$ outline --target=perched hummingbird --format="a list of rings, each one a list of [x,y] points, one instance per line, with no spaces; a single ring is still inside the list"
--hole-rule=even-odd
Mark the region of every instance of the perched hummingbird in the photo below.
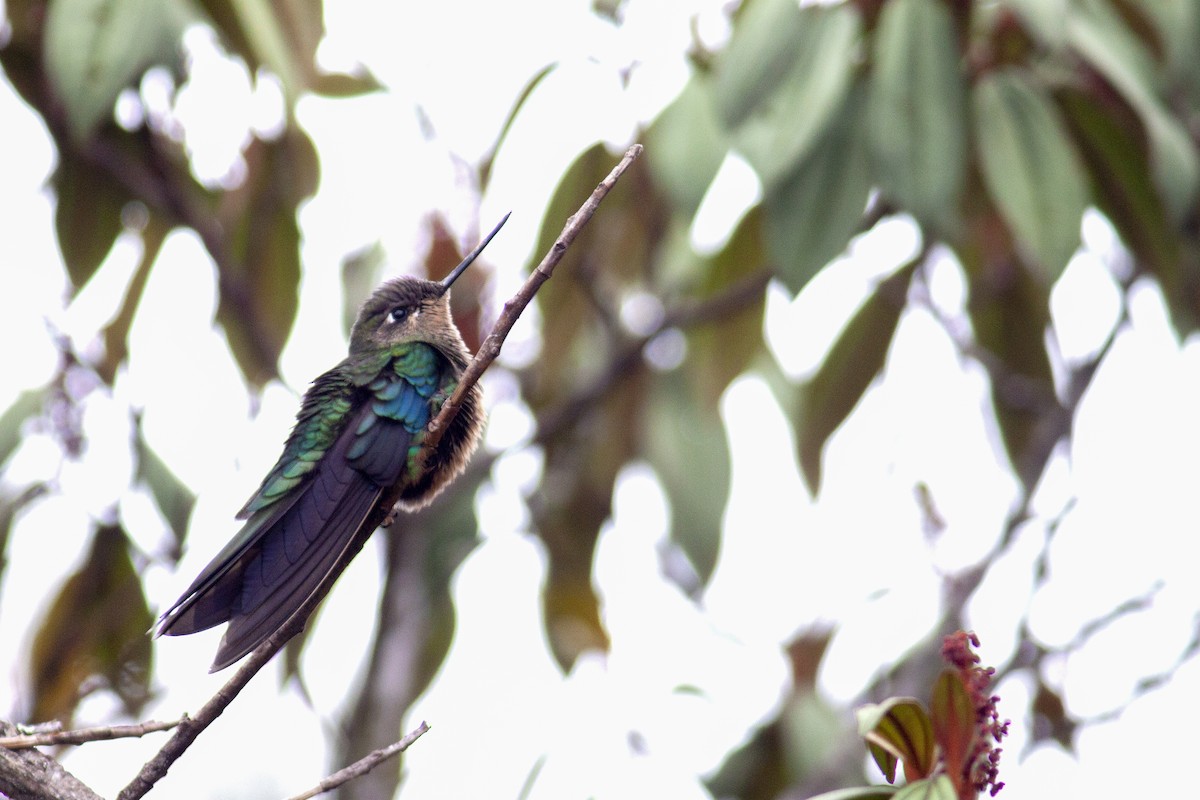
[[[416,460],[430,421],[453,391],[471,356],[451,317],[447,290],[488,244],[508,216],[440,283],[406,276],[386,282],[364,303],[352,328],[348,358],[315,380],[304,396],[294,428],[278,461],[237,517],[247,522],[160,619],[158,635],[185,635],[229,622],[210,670],[215,672],[239,660],[285,624],[331,572],[341,571],[371,535],[390,496],[410,511],[426,505],[464,468],[481,435],[483,416],[479,388],[472,387],[432,456],[421,467]]]

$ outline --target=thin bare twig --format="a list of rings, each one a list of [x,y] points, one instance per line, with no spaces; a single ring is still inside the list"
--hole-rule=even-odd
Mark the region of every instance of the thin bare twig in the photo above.
[[[192,717],[181,720],[172,737],[119,794],[116,800],[137,800],[145,795],[194,741],[225,709],[245,686],[284,644],[303,629],[312,613],[324,598],[346,565],[355,557],[366,541],[389,514],[399,498],[399,486],[387,491],[365,521],[360,535],[351,543],[325,579],[284,625],[252,652],[231,679]],[[430,424],[428,437],[420,458],[427,459],[458,410],[463,396],[495,359],[506,336],[541,284],[547,281],[569,246],[593,215],[598,206],[632,161],[640,155],[643,147],[635,144],[575,214],[571,216],[549,252],[514,297],[507,302],[499,319],[460,379],[458,389],[444,404],[438,415]]]
[[[288,800],[305,800],[335,789],[353,779],[367,773],[379,764],[405,750],[430,729],[426,722],[422,722],[417,728],[398,741],[370,753],[361,759],[330,775],[312,788],[300,794],[288,798]]]
[[[41,746],[74,745],[95,741],[109,740],[121,738],[139,738],[149,733],[170,730],[188,718],[185,714],[181,719],[170,721],[150,721],[138,724],[92,727],[65,731],[61,730],[15,735],[0,737],[0,748],[12,750],[26,749]]]
[[[20,798],[24,800],[104,800],[67,770],[56,759],[36,749],[13,751],[0,748],[0,797]],[[17,735],[18,727],[0,720],[0,733],[7,737]]]

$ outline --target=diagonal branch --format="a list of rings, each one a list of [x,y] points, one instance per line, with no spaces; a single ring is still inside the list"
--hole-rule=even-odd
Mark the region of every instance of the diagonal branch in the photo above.
[[[398,741],[370,753],[361,759],[325,778],[312,788],[298,795],[288,798],[288,800],[306,800],[339,787],[351,780],[365,774],[384,761],[404,751],[429,730],[427,723],[422,722],[417,728]]]

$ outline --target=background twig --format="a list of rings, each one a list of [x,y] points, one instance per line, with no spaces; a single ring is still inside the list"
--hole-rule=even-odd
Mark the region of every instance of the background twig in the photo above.
[[[153,732],[169,730],[179,725],[188,716],[184,715],[181,719],[170,721],[150,721],[138,724],[93,727],[66,731],[55,731],[13,735],[0,737],[0,748],[12,750],[26,749],[41,746],[49,746],[69,744],[74,745],[94,741],[110,740],[120,738],[137,738]]]
[[[417,728],[395,743],[374,751],[350,765],[332,774],[307,791],[287,799],[289,800],[306,800],[336,788],[355,778],[365,774],[384,761],[402,752],[430,729],[426,722],[422,722]]]

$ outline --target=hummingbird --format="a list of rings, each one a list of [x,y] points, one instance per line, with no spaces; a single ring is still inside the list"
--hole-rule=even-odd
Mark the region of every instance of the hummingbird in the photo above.
[[[402,276],[383,283],[361,307],[351,331],[348,357],[313,381],[302,400],[297,419],[279,459],[238,515],[246,523],[159,620],[157,635],[186,635],[229,622],[210,670],[215,672],[238,661],[291,619],[331,572],[341,572],[373,532],[394,497],[404,511],[422,508],[463,471],[480,438],[484,420],[479,387],[471,387],[435,451],[422,463],[419,459],[428,424],[454,390],[471,356],[450,314],[448,290],[508,220],[508,214],[442,282]]]

